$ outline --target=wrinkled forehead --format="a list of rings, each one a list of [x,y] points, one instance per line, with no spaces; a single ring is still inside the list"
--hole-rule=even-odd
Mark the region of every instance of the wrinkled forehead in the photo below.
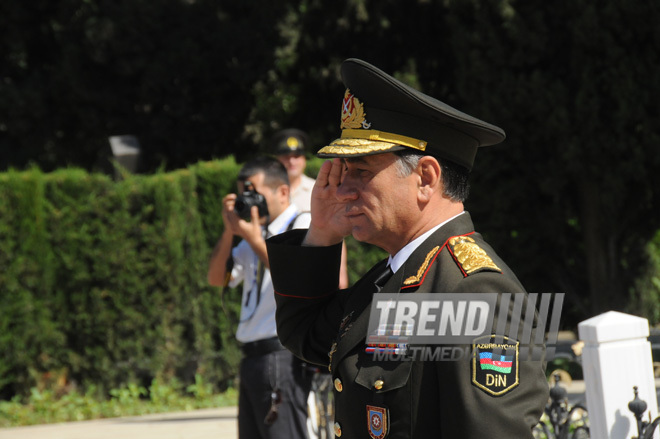
[[[350,156],[341,158],[343,164],[359,165],[375,167],[386,167],[393,163],[396,159],[396,155],[392,153],[384,153],[380,154],[352,157]]]
[[[364,159],[366,158],[361,156],[362,157],[352,157],[342,158],[342,163],[347,164],[364,164],[368,163],[368,161]]]

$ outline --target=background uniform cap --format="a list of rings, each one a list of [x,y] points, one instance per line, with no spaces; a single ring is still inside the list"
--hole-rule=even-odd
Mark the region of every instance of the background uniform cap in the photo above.
[[[278,155],[281,154],[288,154],[292,153],[297,154],[304,154],[306,148],[308,147],[309,139],[306,133],[301,130],[293,128],[282,130],[274,135],[271,141],[271,148],[274,154]]]
[[[341,70],[342,80],[347,88],[342,105],[342,136],[317,152],[318,157],[355,157],[397,151],[409,148],[452,161],[471,170],[478,147],[501,143],[506,137],[502,129],[464,113],[403,83],[370,64],[358,59],[347,59],[342,63]]]

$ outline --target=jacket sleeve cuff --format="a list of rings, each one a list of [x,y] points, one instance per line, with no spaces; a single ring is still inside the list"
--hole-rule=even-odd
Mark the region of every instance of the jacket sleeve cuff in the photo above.
[[[341,254],[341,244],[325,247],[301,246],[307,231],[303,229],[296,229],[270,238],[266,241],[271,275],[276,294],[304,298],[317,298],[330,294],[338,289]]]

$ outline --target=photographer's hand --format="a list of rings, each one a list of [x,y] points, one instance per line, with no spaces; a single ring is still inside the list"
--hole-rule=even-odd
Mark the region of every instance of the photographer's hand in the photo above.
[[[227,266],[227,262],[230,256],[234,239],[234,235],[238,234],[237,216],[234,209],[236,194],[227,194],[222,201],[223,207],[222,214],[224,230],[213,251],[209,263],[207,278],[210,285],[217,286],[225,286],[228,280]]]
[[[259,214],[259,210],[257,206],[252,206],[250,211],[251,215],[251,219],[249,222],[239,218],[237,225],[240,230],[240,235],[250,246],[265,266],[269,268],[267,252],[265,240],[263,234],[263,230]]]
[[[209,262],[209,268],[207,276],[210,284],[216,286],[221,286],[225,283],[226,269],[226,261],[230,257],[233,239],[234,235],[240,236],[248,243],[267,268],[269,267],[265,241],[262,235],[262,229],[259,216],[258,207],[253,206],[251,210],[251,221],[246,221],[240,218],[234,209],[237,194],[229,194],[223,198],[223,206],[222,215],[225,228],[222,236],[215,247]]]
[[[229,194],[224,197],[222,202],[223,204],[222,217],[225,228],[225,232],[234,235],[240,235],[240,228],[238,224],[239,218],[235,211],[235,203],[237,196],[236,194]]]

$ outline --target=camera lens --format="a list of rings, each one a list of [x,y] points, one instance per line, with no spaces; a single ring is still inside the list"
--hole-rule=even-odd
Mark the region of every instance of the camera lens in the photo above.
[[[242,197],[238,197],[235,202],[235,209],[237,212],[241,212],[244,211],[247,206],[243,198]]]
[[[238,195],[235,201],[234,208],[235,212],[242,218],[248,220],[251,218],[251,209],[253,206],[257,206],[259,211],[259,216],[262,217],[268,215],[267,203],[264,196],[253,190],[245,191],[242,194]]]
[[[251,215],[250,210],[252,205],[251,200],[248,196],[248,198],[242,195],[237,197],[234,208],[236,212],[241,218],[245,219],[249,219]]]

